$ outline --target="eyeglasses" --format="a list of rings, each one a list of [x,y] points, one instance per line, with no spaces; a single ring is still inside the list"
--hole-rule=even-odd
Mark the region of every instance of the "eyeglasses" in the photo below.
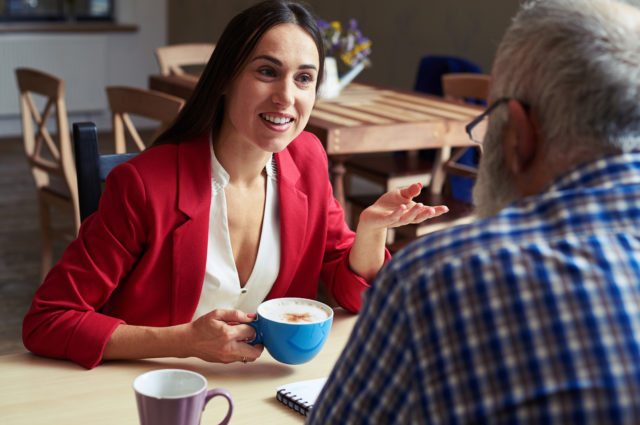
[[[503,103],[507,102],[514,98],[510,97],[501,97],[496,100],[481,114],[475,118],[464,127],[469,137],[473,142],[478,144],[482,144],[485,130],[486,130],[486,126],[478,127],[478,124],[486,120],[489,116],[497,107]],[[530,109],[526,103],[519,101],[526,110]]]

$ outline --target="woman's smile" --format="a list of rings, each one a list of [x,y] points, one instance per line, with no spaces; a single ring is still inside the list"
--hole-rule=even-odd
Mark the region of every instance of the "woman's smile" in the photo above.
[[[295,121],[293,117],[287,115],[270,113],[264,113],[259,115],[264,122],[267,127],[273,130],[278,131],[285,131],[289,129],[294,121]]]

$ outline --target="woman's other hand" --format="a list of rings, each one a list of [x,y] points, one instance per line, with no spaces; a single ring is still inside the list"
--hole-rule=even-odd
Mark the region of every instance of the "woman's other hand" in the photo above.
[[[382,195],[374,204],[367,208],[361,213],[358,228],[365,226],[371,230],[397,227],[409,224],[417,224],[429,219],[436,217],[449,211],[447,207],[443,205],[433,206],[428,206],[412,201],[420,192],[423,184],[415,183],[405,188],[392,190]]]
[[[361,213],[357,227],[355,241],[349,256],[349,263],[352,270],[369,282],[373,279],[384,263],[385,255],[385,246],[387,229],[400,226],[419,223],[427,219],[435,217],[447,212],[448,208],[442,205],[438,206],[428,206],[412,201],[420,192],[422,188],[421,183],[415,183],[405,188],[392,190],[382,195],[376,202]]]
[[[253,362],[260,356],[263,350],[262,344],[253,346],[247,343],[255,338],[255,332],[253,328],[245,324],[254,320],[256,314],[248,314],[238,310],[226,310],[218,309],[200,317],[190,324],[190,339],[192,346],[193,355],[206,361],[224,363],[241,362]]]

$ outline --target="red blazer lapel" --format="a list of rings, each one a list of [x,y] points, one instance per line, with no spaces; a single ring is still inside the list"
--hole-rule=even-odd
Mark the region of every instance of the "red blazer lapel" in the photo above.
[[[191,320],[201,294],[206,262],[210,204],[211,200],[211,162],[208,136],[203,136],[197,139],[183,142],[178,146],[177,171],[177,208],[186,216],[183,224],[176,228],[173,234],[173,304],[172,317],[175,323],[183,323]]]
[[[287,149],[275,155],[277,167],[280,204],[281,248],[281,259],[279,274],[273,287],[267,297],[268,299],[282,297],[286,294],[298,265],[306,232],[308,215],[308,201],[305,193],[297,188],[297,183],[300,177],[300,172]]]

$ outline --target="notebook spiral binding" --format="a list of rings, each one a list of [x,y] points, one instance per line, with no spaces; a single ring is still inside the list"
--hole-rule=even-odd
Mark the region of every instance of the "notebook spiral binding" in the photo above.
[[[284,404],[295,411],[305,416],[307,416],[313,405],[292,394],[291,392],[283,390],[278,391],[276,396],[277,400]]]

